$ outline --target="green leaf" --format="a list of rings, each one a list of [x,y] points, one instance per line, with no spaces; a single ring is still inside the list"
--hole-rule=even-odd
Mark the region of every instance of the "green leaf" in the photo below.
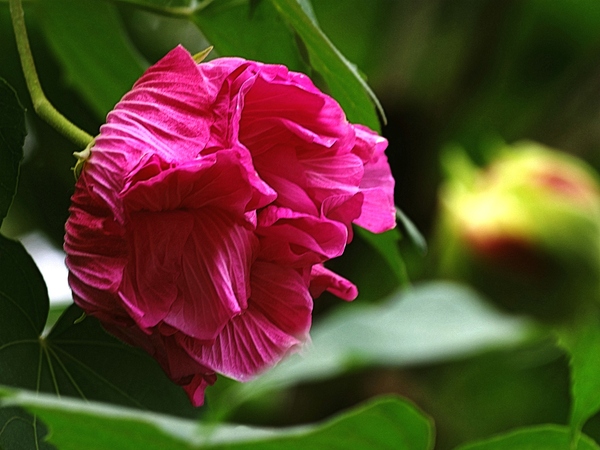
[[[418,364],[431,363],[453,360],[497,348],[516,345],[532,337],[533,325],[524,319],[502,314],[483,302],[472,290],[452,283],[435,282],[401,291],[382,304],[350,304],[315,325],[311,332],[312,340],[310,347],[300,354],[293,355],[254,381],[243,384],[233,384],[229,391],[211,403],[216,416],[225,415],[238,404],[272,390],[281,389],[295,384],[334,377],[352,368],[370,365],[405,367]]]
[[[44,281],[35,264],[21,245],[0,235],[0,318],[0,382],[5,384],[36,388],[36,382],[33,370],[23,371],[23,365],[36,367],[40,359],[40,354],[38,337],[43,328],[48,309],[48,300]],[[36,448],[32,443],[39,443],[43,437],[37,419],[18,408],[0,408],[0,447],[8,449],[15,448],[16,443],[23,443],[24,448]]]
[[[46,288],[42,276],[31,258],[20,243],[6,238],[0,235],[0,272],[2,276],[0,280],[0,361],[0,382],[7,385],[6,380],[13,376],[16,381],[22,376],[12,364],[6,362],[7,355],[13,354],[17,355],[15,363],[18,364],[18,351],[14,348],[16,342],[25,346],[39,346],[38,337],[42,331],[48,314],[49,302]]]
[[[478,442],[460,446],[455,450],[599,450],[600,448],[593,440],[584,435],[579,436],[572,444],[571,430],[567,426],[551,425],[542,425],[515,430],[511,432]]]
[[[306,72],[308,68],[299,51],[294,34],[287,26],[271,3],[267,1],[262,1],[255,5],[248,1],[235,1],[227,0],[209,4],[206,8],[199,10],[193,15],[192,19],[216,50],[220,56],[239,56],[247,59],[270,63],[284,64],[291,70]]]
[[[288,450],[314,448],[365,449],[428,450],[432,448],[433,434],[431,421],[414,406],[402,399],[391,397],[374,400],[340,415],[322,424],[279,429],[269,429],[240,426],[211,424],[203,425],[195,422],[157,414],[147,413],[92,402],[88,403],[23,392],[7,395],[2,402],[6,405],[20,405],[42,418],[51,430],[50,442],[62,450],[106,450],[142,449],[146,450],[183,449],[223,449],[240,450],[245,449],[276,450],[284,448]]]
[[[47,338],[47,364],[54,367],[52,377],[56,380],[54,389],[46,390],[58,394],[102,401],[175,414],[194,415],[194,411],[182,389],[172,383],[166,376],[155,361],[143,351],[124,344],[104,331],[98,321],[91,317],[84,317],[81,309],[73,304],[61,317],[52,329]]]
[[[25,124],[25,112],[18,99],[15,92],[10,85],[0,77],[0,226],[5,217],[11,204],[16,190],[19,172],[19,165],[23,157],[23,146],[26,133]]]
[[[424,256],[427,252],[428,247],[425,239],[418,229],[410,219],[404,213],[400,208],[396,208],[396,215],[397,219],[406,233],[410,240],[420,252]]]
[[[105,401],[139,408],[190,416],[196,414],[183,390],[171,382],[153,359],[141,350],[125,345],[104,331],[98,321],[91,317],[82,318],[82,311],[74,305],[68,308],[47,336],[43,332],[47,318],[49,301],[44,281],[35,264],[21,244],[0,236],[0,342],[0,384],[27,389],[38,392],[48,392],[58,396],[71,396],[91,400]]]
[[[360,227],[356,227],[357,234],[376,250],[384,259],[392,271],[395,276],[398,286],[405,286],[409,284],[409,279],[403,259],[400,253],[400,249],[398,243],[401,238],[400,233],[397,228],[380,234],[376,234]]]
[[[168,13],[174,13],[185,14],[186,12],[201,8],[203,6],[198,6],[199,3],[206,3],[195,0],[116,0],[119,2],[132,4],[148,8],[154,9],[159,12]],[[213,0],[208,0],[209,2]]]
[[[44,441],[47,434],[47,429],[44,423],[38,418],[19,407],[0,407],[0,449],[9,450],[17,449],[22,450],[34,449],[39,450],[52,450],[56,447]]]
[[[385,123],[385,117],[382,106],[355,66],[347,60],[331,42],[318,26],[309,7],[310,3],[306,0],[270,0],[273,4],[301,38],[307,49],[311,65],[323,78],[329,87],[332,95],[342,106],[350,122],[363,124],[379,132],[380,126],[376,111],[378,111]]]
[[[574,430],[579,430],[590,417],[600,410],[600,376],[600,319],[597,314],[590,314],[570,326],[559,330],[560,343],[570,355],[572,405],[570,422]]]
[[[106,115],[142,74],[147,64],[132,45],[123,27],[116,9],[110,2],[95,0],[54,0],[50,1],[35,2],[39,12],[39,19],[47,41],[63,66],[67,79],[78,91],[97,114],[103,120]]]

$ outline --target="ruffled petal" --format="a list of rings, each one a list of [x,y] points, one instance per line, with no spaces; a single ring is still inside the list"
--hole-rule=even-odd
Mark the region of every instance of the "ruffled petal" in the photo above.
[[[213,373],[210,377],[202,374],[195,374],[190,377],[175,379],[173,381],[184,389],[190,399],[192,405],[197,407],[204,405],[205,392],[206,388],[216,382],[216,374]]]
[[[344,225],[338,222],[305,214],[301,214],[286,208],[282,208],[271,205],[259,212],[257,233],[261,238],[261,258],[287,265],[297,267],[319,263],[342,254],[348,238],[348,230]]]
[[[180,281],[177,286],[178,295],[163,322],[196,339],[208,341],[213,340],[229,320],[246,310],[250,290],[249,281],[250,267],[258,247],[258,240],[252,231],[234,221],[229,217],[215,209],[195,214],[193,230],[189,237],[182,255]]]
[[[336,101],[316,89],[308,77],[301,74],[293,74],[282,66],[275,66],[259,65],[260,75],[246,95],[244,111],[240,128],[240,141],[245,142],[256,129],[268,130],[273,122],[291,126],[290,130],[305,141],[327,147],[331,147],[336,144],[343,146],[345,142],[339,142],[347,137],[347,130],[348,124],[343,111]],[[259,146],[256,150],[261,151]]]
[[[394,186],[395,182],[386,156],[384,152],[387,146],[387,141],[367,128],[356,125],[357,143],[355,150],[362,148],[359,152],[365,157],[368,152],[363,149],[368,146],[371,153],[364,167],[364,174],[359,186],[360,192],[364,195],[364,199],[360,217],[353,222],[374,233],[380,233],[394,228],[396,224],[394,196]]]
[[[72,290],[73,299],[76,304],[86,311],[86,314],[97,318],[106,324],[108,323],[120,326],[129,326],[134,323],[118,297],[115,293],[102,289],[98,289],[81,281],[73,272],[70,272],[68,278],[69,284]]]
[[[313,298],[318,298],[323,292],[327,291],[346,301],[353,301],[358,295],[358,291],[355,285],[348,280],[333,272],[326,268],[322,264],[318,264],[312,267],[310,277],[310,293]]]
[[[276,196],[275,192],[251,174],[253,170],[251,163],[244,164],[242,154],[233,150],[224,150],[218,153],[179,164],[169,164],[156,155],[149,155],[143,158],[128,176],[122,193],[123,203],[127,211],[165,211],[179,209],[191,210],[214,206],[239,216],[270,203]]]
[[[125,228],[115,217],[110,207],[92,188],[95,182],[84,173],[77,184],[70,209],[70,216],[66,226],[64,249],[67,255],[66,264],[69,269],[69,284],[80,303],[86,310],[98,313],[103,310],[118,310],[120,304],[114,295],[121,283],[123,270],[127,262],[127,254],[125,238]]]
[[[148,69],[145,73],[109,114],[105,125],[101,129],[100,138],[95,144],[103,148],[128,148],[128,170],[143,154],[151,152],[168,161],[183,161],[195,158],[206,145],[210,135],[210,127],[214,120],[213,104],[220,86],[204,75],[186,50],[179,46],[170,52],[157,63]],[[123,135],[130,138],[126,146],[120,145],[112,146],[111,139]]]
[[[181,270],[181,259],[195,223],[193,215],[187,211],[166,211],[158,213],[146,212],[138,212],[131,214],[128,224],[128,237],[127,242],[129,250],[128,260],[123,276],[123,280],[119,290],[119,296],[131,316],[142,329],[148,329],[155,326],[168,315],[177,297]]]
[[[96,218],[80,210],[75,212],[72,208],[71,219],[68,224],[67,237],[64,246],[67,253],[66,263],[72,274],[82,282],[101,290],[116,291],[121,281],[121,274],[126,261],[126,253],[124,249],[124,240],[120,232],[113,234],[108,230],[112,221],[108,218],[104,219]],[[96,230],[102,230],[97,233],[93,233]]]
[[[330,196],[346,194],[350,197],[357,192],[363,172],[363,163],[359,157],[351,152],[355,138],[353,129],[347,121],[340,107],[334,100],[320,92],[301,76],[295,76],[279,67],[259,66],[259,76],[247,92],[240,123],[239,140],[251,153],[257,172],[279,194],[275,204],[299,212],[316,215],[321,210],[322,202]]]
[[[179,335],[180,343],[199,363],[236,380],[247,381],[278,362],[287,354],[299,348],[307,339],[311,322],[312,302],[305,281],[295,270],[268,263],[256,262],[252,269],[252,295],[247,309],[243,314],[233,318],[221,332],[211,345],[204,345],[200,342]]]
[[[157,326],[162,321],[197,339],[213,339],[226,322],[244,309],[248,295],[247,275],[257,240],[252,231],[254,223],[247,221],[248,205],[257,192],[250,184],[246,169],[235,151],[225,151],[199,159],[172,166],[157,155],[145,156],[127,177],[122,197],[128,220],[127,241],[129,245],[128,263],[119,295],[142,330]]]

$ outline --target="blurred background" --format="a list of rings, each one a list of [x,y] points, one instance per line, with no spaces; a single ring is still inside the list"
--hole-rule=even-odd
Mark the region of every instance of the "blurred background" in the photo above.
[[[396,203],[419,229],[431,247],[426,255],[405,235],[399,243],[408,275],[415,287],[441,278],[435,259],[444,243],[435,240],[439,224],[438,190],[445,177],[440,158],[449,145],[461,147],[475,164],[488,164],[491,147],[528,139],[579,157],[598,170],[600,166],[600,6],[593,0],[312,0],[320,26],[342,53],[360,69],[382,103],[388,119],[381,133],[389,140],[388,156],[396,179]],[[385,354],[371,364],[349,363],[333,376],[306,380],[266,397],[256,397],[233,410],[227,420],[270,425],[286,425],[316,421],[374,395],[394,392],[412,400],[435,420],[438,435],[436,448],[445,449],[462,442],[525,425],[541,423],[567,423],[569,410],[568,363],[547,333],[531,331],[526,339],[505,339],[502,345],[481,346],[475,351],[438,353],[437,357],[387,362]],[[30,113],[28,117],[29,133],[18,193],[2,233],[31,240],[32,250],[49,245],[60,250],[74,180],[70,168],[75,147]],[[30,8],[27,21],[40,77],[47,94],[56,107],[86,131],[95,134],[104,118],[65,68],[59,51],[49,44],[36,9]],[[361,308],[360,304],[382,305],[397,294],[398,284],[388,263],[360,236],[334,267],[358,284],[361,295],[353,305],[339,305],[336,300],[324,297],[317,302],[315,323],[342,308]],[[207,42],[192,24],[119,5],[118,16],[127,39],[137,52],[142,66],[157,60],[180,41],[192,52],[203,49]],[[16,88],[23,104],[31,111],[16,52],[6,4],[0,7],[0,75]],[[64,271],[55,254],[47,265],[49,283],[56,282],[53,300],[68,301]],[[600,439],[600,418],[593,419],[584,429],[593,438]],[[225,380],[215,385],[214,396],[228,387]],[[138,74],[132,68],[129,86]],[[472,327],[476,320],[464,322],[463,327]],[[38,261],[51,257],[45,252]],[[480,300],[487,308],[492,302]]]

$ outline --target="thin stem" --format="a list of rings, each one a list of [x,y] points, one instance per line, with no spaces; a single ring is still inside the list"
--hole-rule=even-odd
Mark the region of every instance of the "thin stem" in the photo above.
[[[63,135],[82,148],[86,147],[93,139],[93,137],[76,126],[65,117],[58,111],[54,107],[46,97],[43,91],[37,74],[28,39],[25,25],[24,14],[21,0],[9,0],[10,12],[22,68],[35,112],[43,119]]]

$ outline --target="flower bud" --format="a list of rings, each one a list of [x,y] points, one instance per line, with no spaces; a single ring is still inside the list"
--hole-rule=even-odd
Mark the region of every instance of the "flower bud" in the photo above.
[[[441,275],[466,280],[497,303],[510,311],[528,313],[544,320],[557,321],[570,316],[588,301],[599,301],[600,283],[600,187],[597,174],[586,164],[577,158],[532,142],[524,142],[502,149],[496,160],[484,169],[476,168],[461,151],[447,155],[447,164],[451,172],[440,192],[441,209],[437,247]]]

